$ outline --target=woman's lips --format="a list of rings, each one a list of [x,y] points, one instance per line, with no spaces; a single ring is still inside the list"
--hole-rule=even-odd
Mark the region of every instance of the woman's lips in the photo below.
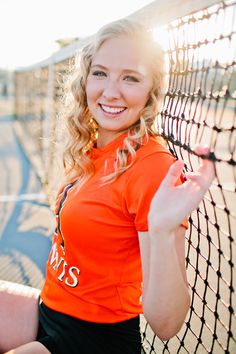
[[[100,104],[99,105],[100,107],[104,113],[113,114],[113,115],[115,114],[119,114],[127,109],[127,107],[113,106],[106,105]]]

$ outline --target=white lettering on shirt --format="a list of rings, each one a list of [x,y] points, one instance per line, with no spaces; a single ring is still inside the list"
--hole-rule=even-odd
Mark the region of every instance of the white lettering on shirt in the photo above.
[[[57,244],[55,242],[52,247],[51,252],[49,258],[49,265],[53,271],[54,270],[57,274],[57,279],[61,282],[70,287],[76,287],[79,283],[79,279],[80,271],[78,267],[74,266],[68,266],[68,264],[63,257],[59,255],[57,248]]]

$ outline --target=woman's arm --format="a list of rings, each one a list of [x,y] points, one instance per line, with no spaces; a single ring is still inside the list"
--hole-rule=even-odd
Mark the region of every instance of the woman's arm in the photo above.
[[[176,186],[176,182],[182,173],[183,167],[183,161],[176,161],[171,167],[152,200],[148,217],[149,229],[149,234],[139,233],[139,237],[143,274],[143,304],[144,314],[147,320],[154,331],[161,339],[166,340],[174,336],[180,329],[183,323],[190,305],[190,297],[188,289],[185,267],[184,236],[184,230],[180,225],[183,220],[197,207],[212,182],[215,174],[214,165],[211,161],[204,159],[198,171],[188,176],[186,182],[182,185]],[[209,154],[209,149],[200,147],[195,150],[199,154]]]
[[[190,305],[190,297],[188,289],[185,265],[185,251],[184,247],[185,237],[184,238],[185,230],[181,225],[174,234],[159,234],[156,238],[147,233],[139,233],[139,239],[142,263],[143,279],[143,296],[142,300],[145,317],[154,331],[160,339],[167,340],[174,336],[180,329],[183,323]]]

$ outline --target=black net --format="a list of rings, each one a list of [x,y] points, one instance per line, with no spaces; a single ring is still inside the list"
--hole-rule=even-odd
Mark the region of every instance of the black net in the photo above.
[[[170,72],[169,84],[160,116],[160,123],[163,135],[168,141],[170,148],[175,156],[184,160],[186,171],[192,171],[196,169],[198,164],[198,156],[193,152],[196,144],[209,145],[212,151],[207,158],[216,161],[216,179],[200,206],[190,217],[190,226],[186,236],[187,240],[187,253],[186,258],[189,283],[192,293],[192,304],[185,325],[179,334],[173,339],[164,343],[151,334],[149,326],[143,323],[144,348],[146,353],[236,353],[235,285],[235,238],[236,216],[235,210],[236,202],[235,194],[236,182],[236,133],[236,1],[225,1],[211,7],[172,22],[163,30],[155,32],[158,38],[158,34],[167,41],[166,51],[170,65]]]

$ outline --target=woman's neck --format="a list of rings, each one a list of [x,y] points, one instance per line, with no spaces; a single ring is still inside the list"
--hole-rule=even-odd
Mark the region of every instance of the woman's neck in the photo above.
[[[106,131],[99,129],[98,130],[97,144],[97,148],[102,148],[109,144],[110,143],[125,132],[126,131],[116,131],[118,132],[110,131]]]

